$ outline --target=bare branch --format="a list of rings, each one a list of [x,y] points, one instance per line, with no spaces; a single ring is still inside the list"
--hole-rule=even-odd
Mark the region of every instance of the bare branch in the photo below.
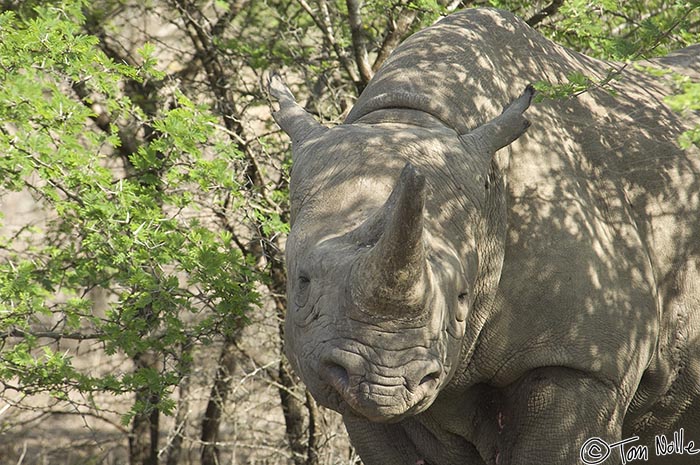
[[[220,37],[223,33],[226,27],[241,11],[248,1],[249,0],[234,0],[229,2],[228,9],[216,22],[211,29],[211,35],[214,37]]]
[[[335,37],[329,11],[325,2],[322,1],[320,5],[323,17],[321,18],[316,14],[306,0],[297,0],[299,4],[310,17],[323,34],[326,39],[332,47],[341,64],[351,78],[353,82],[358,83],[361,81],[359,76],[352,63],[338,43]]]
[[[124,434],[128,434],[128,429],[123,427],[122,425],[117,422],[113,421],[97,412],[80,410],[72,411],[54,410],[50,410],[48,413],[53,416],[76,416],[93,418],[97,420],[101,421],[109,425],[118,431]]]
[[[349,18],[349,22],[354,51],[356,61],[363,87],[367,85],[373,74],[369,61],[367,49],[367,43],[363,28],[362,19],[360,9],[360,2],[357,0],[346,0],[346,4],[348,9]]]
[[[547,18],[553,15],[560,9],[564,2],[564,0],[553,0],[552,3],[534,15],[529,19],[525,22],[530,26],[533,27],[535,26]]]
[[[45,338],[57,340],[65,339],[82,341],[85,340],[96,340],[100,339],[105,335],[102,333],[64,333],[57,331],[26,331],[19,329],[14,329],[0,334],[0,339],[5,339],[9,337],[16,338],[24,338],[28,337],[39,338]]]
[[[388,32],[385,37],[372,67],[375,72],[379,68],[398,45],[410,29],[416,18],[417,14],[417,10],[409,8],[403,8],[400,12],[397,19],[390,18],[388,24]]]
[[[487,7],[490,5],[488,0],[453,0],[445,6],[446,11],[450,13],[458,9],[472,7]]]

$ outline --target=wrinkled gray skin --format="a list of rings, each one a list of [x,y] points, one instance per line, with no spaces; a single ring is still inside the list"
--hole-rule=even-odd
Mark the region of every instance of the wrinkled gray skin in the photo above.
[[[275,75],[269,88],[280,104],[274,119],[292,137],[294,164],[290,181],[293,226],[287,244],[288,306],[285,352],[316,400],[340,413],[365,465],[579,464],[579,449],[590,436],[610,442],[637,435],[635,445],[648,445],[648,463],[700,463],[700,454],[656,458],[653,436],[683,429],[700,450],[700,153],[680,151],[673,142],[682,130],[696,121],[685,120],[663,105],[664,84],[629,65],[615,84],[616,97],[596,89],[577,98],[535,104],[524,115],[532,94],[528,88],[509,106],[506,104],[532,81],[563,81],[573,70],[604,77],[610,66],[550,43],[510,14],[494,10],[469,10],[448,17],[404,42],[372,80],[343,124],[329,129],[318,124],[296,104],[285,84]],[[654,63],[700,78],[700,46],[688,48]],[[604,463],[620,463],[618,450]]]

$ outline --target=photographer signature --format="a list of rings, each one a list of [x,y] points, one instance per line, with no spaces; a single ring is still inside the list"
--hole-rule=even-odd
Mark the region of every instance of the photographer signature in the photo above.
[[[583,444],[580,450],[580,459],[586,465],[595,465],[600,464],[607,460],[613,452],[617,451],[623,465],[633,461],[647,461],[649,457],[649,446],[634,443],[639,440],[638,435],[612,443],[608,443],[599,437],[592,437]],[[669,437],[663,434],[655,436],[654,447],[655,456],[684,455],[693,455],[700,454],[700,449],[696,447],[695,442],[691,440],[686,442],[684,429],[680,428]]]

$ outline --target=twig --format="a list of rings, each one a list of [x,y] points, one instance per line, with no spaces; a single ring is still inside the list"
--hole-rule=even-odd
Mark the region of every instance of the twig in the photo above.
[[[622,74],[623,71],[632,63],[647,54],[653,51],[660,46],[662,41],[670,36],[677,27],[694,11],[690,7],[684,14],[673,23],[664,33],[659,36],[654,44],[646,49],[642,49],[635,53],[631,58],[616,69],[614,68],[609,70],[605,78],[599,81],[595,82],[581,90],[573,94],[572,97],[577,97],[591,90],[601,88],[608,84]]]
[[[25,457],[27,450],[27,444],[26,440],[23,444],[23,449],[21,454],[18,460],[17,465],[21,465]]]

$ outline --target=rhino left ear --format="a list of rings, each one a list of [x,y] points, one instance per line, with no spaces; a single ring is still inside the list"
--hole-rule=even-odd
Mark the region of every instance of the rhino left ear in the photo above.
[[[325,132],[327,128],[318,123],[314,118],[299,105],[297,103],[292,93],[277,73],[271,73],[268,84],[268,90],[271,96],[279,102],[279,110],[273,113],[273,117],[279,126],[291,137],[293,145],[304,141],[315,133]]]
[[[531,124],[522,114],[528,109],[535,91],[531,85],[528,85],[520,97],[509,104],[498,117],[466,134],[459,136],[466,141],[470,140],[478,146],[486,146],[491,154],[510,144],[520,137],[527,129]]]

